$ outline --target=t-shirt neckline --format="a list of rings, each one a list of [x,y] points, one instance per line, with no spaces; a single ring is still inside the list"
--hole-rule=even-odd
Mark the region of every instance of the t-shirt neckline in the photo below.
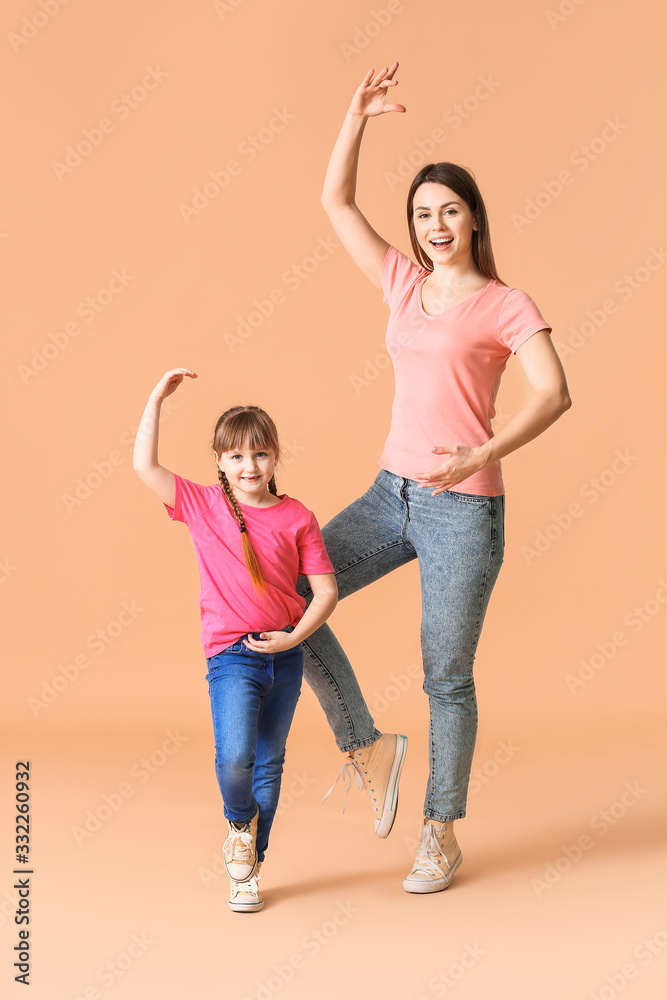
[[[422,293],[423,284],[431,272],[427,272],[419,281],[417,285],[417,296],[419,309],[423,316],[429,319],[439,319],[470,301],[495,283],[495,279],[491,279],[482,287],[462,301],[438,314],[431,314],[426,311],[423,304]]]
[[[237,500],[237,502],[240,508],[247,511],[258,512],[264,512],[273,510],[282,506],[287,498],[287,494],[279,494],[279,503],[264,507],[260,507],[243,503]]]

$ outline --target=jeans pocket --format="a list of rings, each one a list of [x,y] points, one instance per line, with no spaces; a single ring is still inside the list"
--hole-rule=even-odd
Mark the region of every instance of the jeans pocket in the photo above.
[[[450,489],[444,491],[445,494],[449,494],[453,499],[459,502],[478,505],[484,504],[494,499],[492,496],[468,494],[457,492]]]
[[[238,642],[218,651],[206,660],[209,672],[219,665],[220,658],[226,654],[241,652],[248,648],[241,642]]]

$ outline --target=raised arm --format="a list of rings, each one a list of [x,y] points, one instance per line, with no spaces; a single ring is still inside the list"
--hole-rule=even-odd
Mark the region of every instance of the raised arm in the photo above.
[[[193,371],[183,368],[179,368],[166,372],[150,395],[142,416],[135,440],[133,456],[133,468],[147,487],[164,503],[173,508],[175,500],[174,474],[159,464],[158,451],[160,413],[163,400],[174,392],[186,376],[192,378],[198,378]]]
[[[368,119],[388,112],[405,112],[405,107],[399,104],[388,104],[385,100],[388,88],[396,85],[398,81],[393,78],[399,63],[395,61],[391,67],[384,67],[377,75],[370,69],[354,95],[331,155],[324,183],[321,202],[341,243],[361,270],[377,288],[381,288],[381,269],[389,245],[371,226],[356,204],[356,180],[361,142]]]

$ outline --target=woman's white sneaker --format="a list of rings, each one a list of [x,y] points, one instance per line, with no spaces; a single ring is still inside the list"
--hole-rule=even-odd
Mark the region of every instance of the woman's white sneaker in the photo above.
[[[343,804],[343,813],[349,788],[355,783],[358,789],[366,791],[370,798],[375,820],[375,834],[381,838],[386,838],[391,830],[396,816],[398,804],[399,783],[407,749],[407,737],[400,734],[382,734],[379,739],[369,746],[348,753],[348,761],[343,764],[332,786],[323,798],[323,803],[331,793],[340,777],[347,786]]]
[[[453,875],[462,862],[462,855],[454,834],[452,822],[442,823],[425,817],[423,823],[421,839],[412,869],[402,884],[407,892],[424,893],[440,891],[446,889],[451,883]]]

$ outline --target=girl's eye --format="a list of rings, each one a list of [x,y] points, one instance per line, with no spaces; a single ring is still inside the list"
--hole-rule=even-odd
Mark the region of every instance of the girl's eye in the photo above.
[[[258,452],[256,457],[259,458],[266,457],[267,455],[267,453],[262,451],[263,452]]]

